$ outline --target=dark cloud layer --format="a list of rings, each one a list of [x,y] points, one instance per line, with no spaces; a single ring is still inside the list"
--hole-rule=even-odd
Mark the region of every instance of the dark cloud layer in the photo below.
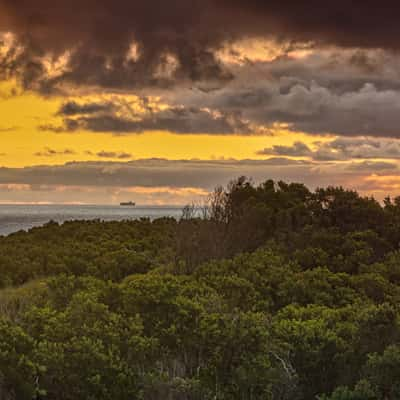
[[[168,86],[175,82],[184,80],[197,81],[201,80],[228,81],[232,76],[216,57],[216,51],[226,43],[235,40],[254,37],[273,37],[284,40],[358,47],[378,47],[388,49],[398,49],[400,28],[398,22],[400,11],[397,2],[355,1],[351,2],[340,0],[324,3],[314,0],[306,2],[285,1],[227,0],[147,0],[58,0],[0,0],[0,30],[16,33],[18,43],[24,45],[24,52],[12,47],[0,66],[3,75],[18,74],[25,87],[38,86],[42,92],[51,91],[56,86],[66,82],[75,84],[119,88],[151,86]],[[54,77],[47,76],[45,66],[41,60],[44,55],[59,56],[68,51],[70,56],[64,72]],[[171,56],[176,64],[171,73]],[[135,52],[130,52],[132,43],[136,43]]]
[[[63,104],[57,114],[64,117],[62,125],[47,125],[39,127],[43,130],[58,132],[72,132],[83,130],[94,132],[110,132],[114,134],[138,134],[148,131],[164,131],[182,134],[237,134],[252,134],[252,128],[247,121],[242,118],[240,112],[226,112],[204,108],[177,106],[161,109],[151,106],[146,100],[141,99],[146,109],[139,111],[125,102],[95,102],[79,104],[73,101]]]
[[[372,0],[357,0],[353,1],[339,0],[324,2],[317,0],[310,0],[306,2],[286,0],[282,1],[248,0],[221,0],[226,7],[236,6],[236,12],[244,14],[244,23],[248,30],[255,30],[265,32],[275,31],[279,35],[301,41],[311,41],[334,44],[342,46],[363,47],[399,48],[399,43],[396,37],[400,33],[400,28],[397,22],[400,14],[400,10],[396,1],[390,0],[379,2]],[[263,19],[270,24],[263,27],[261,23]],[[252,29],[245,22],[254,24]]]

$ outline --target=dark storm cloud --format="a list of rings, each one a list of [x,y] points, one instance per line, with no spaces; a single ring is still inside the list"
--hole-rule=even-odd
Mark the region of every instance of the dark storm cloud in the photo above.
[[[318,0],[310,0],[306,2],[297,1],[233,0],[221,0],[228,8],[236,4],[236,11],[244,13],[243,20],[244,24],[252,22],[254,30],[260,30],[258,23],[263,20],[269,22],[270,26],[264,27],[263,32],[274,30],[279,34],[298,40],[304,41],[308,40],[345,46],[398,48],[399,43],[396,37],[400,28],[397,23],[400,12],[397,1],[389,0],[380,3],[374,0],[356,1],[337,0],[322,3]]]
[[[17,34],[18,44],[24,45],[24,51],[19,52],[17,47],[12,47],[2,63],[3,73],[20,75],[24,87],[35,87],[45,92],[65,82],[81,85],[96,85],[113,88],[134,88],[146,86],[168,86],[176,80],[186,79],[195,81],[204,79],[227,81],[231,76],[218,61],[214,54],[226,38],[214,12],[216,8],[213,2],[173,0],[163,2],[151,1],[104,0],[100,1],[84,0],[60,1],[40,0],[35,2],[27,1],[1,0],[0,5],[0,29]],[[67,67],[63,73],[55,77],[46,76],[44,64],[40,61],[44,55],[60,56],[68,51],[69,55]],[[177,66],[169,77],[162,74],[169,66],[169,55],[177,61]],[[129,57],[133,42],[136,51]]]
[[[400,12],[397,2],[388,0],[383,4],[375,1],[351,2],[343,0],[324,2],[313,0],[306,2],[285,1],[227,0],[150,0],[146,1],[138,0],[40,0],[34,1],[12,0],[0,0],[0,30],[15,32],[19,44],[24,44],[24,52],[15,47],[11,48],[0,65],[3,75],[17,74],[26,88],[35,87],[45,93],[64,83],[84,85],[96,85],[112,88],[129,88],[149,86],[167,86],[182,80],[198,81],[203,80],[226,81],[233,76],[219,61],[214,53],[226,42],[244,38],[273,36],[284,40],[357,47],[378,47],[388,49],[398,49],[400,28],[398,23]],[[47,76],[45,66],[42,61],[43,55],[60,56],[67,51],[71,53],[64,71],[56,77]],[[170,55],[178,63],[171,74],[165,73],[170,67]],[[353,61],[368,68],[368,63],[360,57]],[[127,57],[134,41],[137,49],[131,58]]]
[[[16,40],[5,39],[3,49],[0,43],[0,78],[17,77],[24,88],[36,90],[44,94],[71,94],[76,85],[88,94],[100,89],[110,89],[115,93],[123,94],[131,90],[168,97],[169,110],[149,110],[145,115],[135,116],[121,112],[121,106],[108,102],[79,103],[68,100],[58,112],[65,119],[61,125],[41,127],[58,132],[85,130],[118,134],[159,130],[180,133],[247,134],[271,131],[275,124],[283,124],[293,131],[302,131],[313,134],[330,134],[352,136],[400,137],[400,59],[396,51],[400,49],[398,40],[400,8],[393,0],[380,4],[371,1],[357,2],[338,1],[323,3],[319,2],[212,0],[147,0],[79,0],[38,0],[34,2],[25,0],[0,0],[0,31],[12,31]],[[240,66],[219,58],[219,51],[238,40],[252,38],[275,39],[275,43],[284,43],[282,54],[272,61],[264,62],[248,60],[246,55],[231,48],[231,55],[241,59]],[[301,48],[312,49],[311,55],[293,58],[291,51]]]

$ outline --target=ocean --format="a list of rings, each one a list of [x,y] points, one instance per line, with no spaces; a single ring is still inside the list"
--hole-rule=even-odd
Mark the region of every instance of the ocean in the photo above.
[[[119,206],[83,205],[0,205],[0,235],[7,235],[22,230],[28,230],[34,227],[41,226],[49,221],[53,221],[61,223],[72,220],[89,220],[98,219],[106,221],[118,220],[116,221],[138,219],[144,217],[152,219],[163,217],[170,217],[179,218],[182,214],[182,207],[150,206],[125,207]]]

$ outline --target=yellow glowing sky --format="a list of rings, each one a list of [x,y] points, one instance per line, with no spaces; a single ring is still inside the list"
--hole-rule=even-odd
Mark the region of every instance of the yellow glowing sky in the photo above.
[[[64,100],[56,98],[43,98],[32,93],[26,93],[15,96],[7,96],[7,90],[11,89],[11,84],[3,84],[1,88],[3,95],[0,99],[0,132],[1,136],[0,165],[8,167],[18,167],[42,164],[61,164],[68,161],[101,160],[95,155],[88,155],[88,151],[95,153],[103,151],[119,153],[123,152],[131,154],[133,159],[148,158],[187,159],[196,158],[200,159],[231,158],[239,159],[252,158],[261,158],[255,152],[272,145],[281,144],[290,145],[295,140],[301,140],[307,144],[324,138],[312,137],[298,133],[294,139],[293,133],[282,130],[268,136],[210,135],[183,135],[160,132],[148,132],[140,134],[113,135],[109,133],[93,133],[87,132],[57,133],[39,130],[38,126],[52,123],[56,125],[59,119],[55,114]],[[60,152],[66,149],[72,150],[74,154],[46,156],[38,156],[34,153],[42,153],[47,148]]]

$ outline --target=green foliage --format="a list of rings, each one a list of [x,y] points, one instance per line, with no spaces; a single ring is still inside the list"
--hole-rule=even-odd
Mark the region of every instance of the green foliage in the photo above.
[[[32,339],[22,328],[2,319],[0,322],[0,397],[7,399],[31,399],[40,393],[36,378],[41,371],[41,366],[33,360],[34,344]]]
[[[390,400],[400,398],[400,251],[400,199],[386,200],[382,206],[374,200],[340,188],[319,189],[312,193],[303,185],[269,181],[257,186],[241,177],[227,188],[218,188],[201,215],[189,207],[180,221],[169,218],[120,222],[78,221],[62,224],[50,223],[42,227],[0,238],[0,399],[95,400],[312,400]]]

